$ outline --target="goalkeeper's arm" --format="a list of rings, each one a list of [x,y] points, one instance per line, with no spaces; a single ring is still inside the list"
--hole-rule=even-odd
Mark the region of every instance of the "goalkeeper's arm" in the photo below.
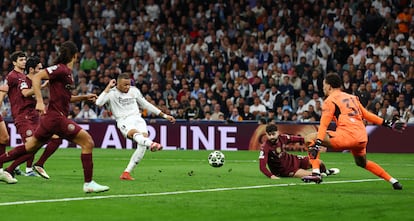
[[[399,116],[395,115],[392,120],[385,120],[384,118],[382,125],[386,127],[390,128],[395,131],[399,132],[403,132],[404,131],[406,127],[406,123],[400,121],[399,122],[400,118]]]
[[[362,110],[362,115],[364,119],[375,124],[380,125],[393,129],[394,131],[401,132],[406,129],[406,124],[402,122],[399,121],[399,116],[394,116],[392,120],[386,120],[372,113],[367,110],[360,104],[359,105],[361,112]]]

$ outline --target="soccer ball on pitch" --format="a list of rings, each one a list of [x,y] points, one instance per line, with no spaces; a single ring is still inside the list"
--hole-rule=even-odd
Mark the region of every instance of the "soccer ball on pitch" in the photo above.
[[[220,167],[224,165],[225,160],[225,156],[222,152],[218,151],[214,151],[209,154],[208,159],[209,164],[213,167]]]

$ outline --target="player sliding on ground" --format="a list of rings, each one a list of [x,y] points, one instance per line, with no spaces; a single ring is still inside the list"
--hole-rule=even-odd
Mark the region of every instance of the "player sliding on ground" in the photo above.
[[[320,175],[320,158],[319,150],[321,146],[338,150],[350,150],[357,165],[369,171],[379,177],[391,183],[394,189],[401,190],[402,186],[398,181],[390,175],[380,166],[374,162],[366,159],[366,149],[368,138],[364,122],[364,119],[375,124],[385,126],[397,131],[401,132],[406,128],[406,124],[399,122],[396,117],[391,121],[385,120],[368,111],[362,106],[357,97],[341,91],[341,79],[338,74],[331,73],[327,75],[323,83],[323,88],[324,92],[327,97],[323,105],[319,129],[317,133],[311,133],[305,137],[305,142],[309,147],[308,152],[311,159],[312,169],[313,174],[302,178],[303,182],[314,182],[319,183],[323,180]],[[335,131],[326,130],[333,119],[337,125]]]
[[[262,143],[259,159],[260,170],[263,174],[272,179],[279,179],[279,177],[293,177],[300,178],[307,175],[311,175],[313,171],[310,171],[311,165],[309,159],[309,157],[305,157],[291,154],[286,152],[284,145],[291,143],[304,143],[304,138],[300,136],[295,136],[284,134],[279,134],[276,124],[270,124],[266,126],[266,130],[267,140],[263,145]],[[332,168],[327,171],[324,164],[320,161],[321,174],[326,175],[334,175],[340,172],[338,168]]]
[[[152,113],[164,118],[173,123],[176,121],[174,117],[164,113],[145,99],[137,87],[131,87],[131,80],[128,73],[123,73],[118,76],[117,80],[113,79],[110,81],[105,89],[99,96],[95,103],[99,106],[102,106],[106,104],[117,121],[117,126],[123,135],[125,137],[137,142],[137,147],[130,160],[126,168],[119,178],[122,180],[134,180],[130,173],[143,158],[147,147],[152,151],[162,150],[162,146],[158,143],[153,141],[148,138],[148,134],[147,125],[145,121],[141,116],[139,108],[145,109]]]

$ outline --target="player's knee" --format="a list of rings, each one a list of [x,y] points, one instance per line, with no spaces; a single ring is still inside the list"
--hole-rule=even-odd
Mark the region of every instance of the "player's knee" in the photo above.
[[[91,148],[91,149],[95,146],[94,141],[90,135],[87,141],[87,148]]]
[[[355,161],[356,165],[362,168],[365,168],[366,166],[366,161],[364,160],[359,159],[355,159]]]
[[[91,136],[90,137],[89,133],[87,137],[86,135],[83,139],[82,143],[80,143],[81,147],[86,149],[88,150],[92,150],[94,146],[95,145],[93,140]]]

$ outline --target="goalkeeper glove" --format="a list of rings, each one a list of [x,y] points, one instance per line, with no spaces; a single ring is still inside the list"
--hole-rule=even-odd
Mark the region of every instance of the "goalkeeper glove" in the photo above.
[[[406,127],[406,123],[398,121],[400,120],[399,116],[394,116],[392,120],[384,120],[382,125],[386,127],[390,128],[395,131],[402,133],[405,129]]]
[[[309,158],[313,160],[314,159],[316,159],[319,153],[320,148],[322,145],[322,141],[319,139],[318,138],[315,142],[315,144],[308,147],[308,154]]]

